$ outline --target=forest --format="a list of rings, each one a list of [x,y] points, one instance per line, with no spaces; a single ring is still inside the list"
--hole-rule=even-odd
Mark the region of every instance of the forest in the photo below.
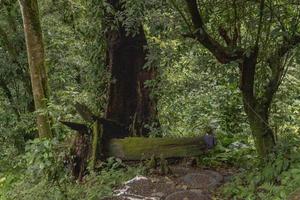
[[[300,200],[300,0],[70,0],[0,0],[0,200],[210,200]]]

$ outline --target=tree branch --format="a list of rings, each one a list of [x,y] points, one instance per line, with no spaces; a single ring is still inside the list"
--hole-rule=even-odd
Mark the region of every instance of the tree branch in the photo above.
[[[196,39],[213,54],[220,63],[225,64],[236,60],[241,58],[243,56],[244,52],[243,50],[235,50],[233,51],[228,48],[227,48],[222,45],[208,34],[205,29],[205,25],[200,14],[196,0],[186,0],[186,5],[187,3],[188,10],[191,16],[192,22],[195,30],[194,34]]]
[[[261,37],[262,33],[263,21],[263,16],[264,12],[265,2],[266,1],[262,0],[260,2],[260,11],[259,16],[260,14],[259,21],[259,25],[257,33],[256,41],[255,46],[258,47],[259,45],[259,41]]]
[[[300,44],[300,35],[295,35],[287,39],[275,49],[275,50],[270,56],[267,60],[267,62],[272,72],[272,74],[268,83],[266,87],[265,93],[263,95],[263,102],[267,108],[271,103],[274,95],[278,88],[283,75],[284,75],[285,68],[285,64],[282,60],[285,55],[289,52],[295,48]]]
[[[226,42],[227,46],[233,46],[234,42],[233,39],[230,38],[228,34],[228,30],[227,32],[223,27],[220,26],[218,29],[218,31],[220,35],[224,40]]]
[[[298,45],[300,44],[300,35],[298,34],[295,35],[287,39],[275,49],[274,53],[268,58],[268,62],[272,62],[273,59],[277,57],[282,57],[288,52],[293,49]]]
[[[174,1],[175,0],[170,0],[171,3],[177,11],[178,11],[184,22],[187,26],[189,31],[189,35],[193,34],[192,33],[192,31],[191,26],[184,14],[179,7]]]

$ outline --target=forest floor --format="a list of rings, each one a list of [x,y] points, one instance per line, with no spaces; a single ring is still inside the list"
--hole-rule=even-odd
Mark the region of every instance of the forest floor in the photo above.
[[[185,165],[176,164],[169,166],[172,172],[168,175],[163,176],[154,172],[147,176],[138,176],[126,182],[120,187],[115,190],[113,197],[107,198],[105,200],[178,200],[211,200],[215,193],[215,190],[225,182],[229,180],[234,175],[234,170],[230,169],[217,169],[197,168]]]

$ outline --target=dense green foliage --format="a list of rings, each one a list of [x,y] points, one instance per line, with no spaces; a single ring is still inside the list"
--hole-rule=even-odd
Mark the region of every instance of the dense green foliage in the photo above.
[[[21,14],[17,0],[0,0],[0,199],[99,199],[112,194],[112,190],[121,183],[137,174],[144,173],[143,166],[128,167],[115,158],[108,159],[97,172],[89,172],[82,184],[74,181],[64,160],[68,155],[73,133],[58,122],[62,119],[82,122],[72,106],[75,102],[83,102],[93,109],[96,114],[103,116],[107,99],[107,88],[109,75],[106,69],[105,33],[107,28],[102,22],[103,10],[118,16],[115,26],[122,24],[130,34],[135,34],[136,24],[143,23],[148,42],[147,67],[155,66],[159,77],[154,81],[150,81],[146,84],[153,88],[152,95],[158,99],[158,111],[161,128],[149,124],[152,136],[158,135],[180,137],[202,135],[208,126],[216,128],[219,145],[199,159],[199,164],[214,168],[233,168],[237,174],[217,192],[218,199],[286,199],[289,194],[300,187],[300,56],[300,47],[295,47],[285,58],[286,70],[281,85],[274,97],[270,113],[270,125],[276,136],[277,144],[272,154],[263,161],[258,158],[249,124],[243,108],[243,103],[239,87],[239,71],[235,62],[222,65],[201,45],[194,40],[185,36],[192,29],[184,0],[156,1],[125,0],[124,11],[115,13],[105,1],[61,0],[39,0],[40,15],[46,51],[46,63],[48,72],[50,93],[47,110],[37,112],[48,112],[51,117],[54,136],[51,140],[36,139],[37,132],[26,52]],[[263,21],[262,48],[259,58],[259,65],[255,85],[258,92],[265,86],[270,71],[264,64],[278,42],[291,35],[300,34],[300,7],[297,2],[285,0],[266,1],[266,13]],[[239,25],[244,36],[241,40],[241,47],[248,48],[254,41],[259,19],[256,1],[218,1],[203,0],[203,13],[209,32],[221,42],[217,25],[224,26],[232,35],[235,9],[225,9],[234,2],[238,2]]]

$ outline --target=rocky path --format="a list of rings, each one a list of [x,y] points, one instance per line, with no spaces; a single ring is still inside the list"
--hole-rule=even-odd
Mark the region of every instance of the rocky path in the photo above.
[[[171,167],[172,175],[168,176],[158,176],[152,175],[148,177],[138,176],[133,179],[126,182],[122,187],[115,191],[114,196],[105,200],[211,200],[212,198],[211,192],[223,183],[227,176],[226,174],[217,172],[212,170],[204,170],[185,167],[175,166],[176,167]]]

